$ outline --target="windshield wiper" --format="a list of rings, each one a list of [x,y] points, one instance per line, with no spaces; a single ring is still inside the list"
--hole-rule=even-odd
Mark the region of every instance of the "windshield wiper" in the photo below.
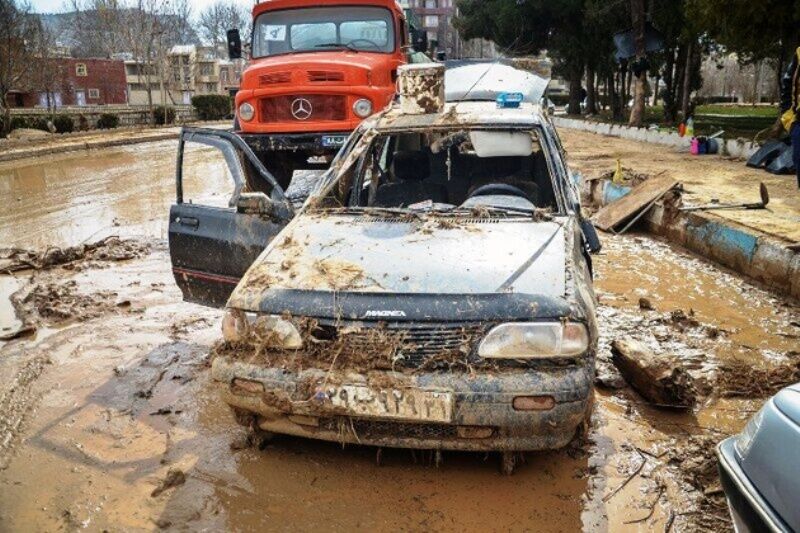
[[[350,214],[379,214],[405,217],[420,218],[420,213],[411,210],[400,208],[376,207],[345,207],[341,208],[336,208],[329,210],[332,211]]]
[[[467,213],[475,215],[484,212],[517,215],[548,219],[552,218],[552,213],[544,209],[532,209],[508,206],[486,205],[481,205],[470,207],[457,207],[450,212]]]
[[[315,45],[315,48],[345,48],[351,51],[355,52],[359,52],[359,49],[349,43],[323,43],[321,44]]]

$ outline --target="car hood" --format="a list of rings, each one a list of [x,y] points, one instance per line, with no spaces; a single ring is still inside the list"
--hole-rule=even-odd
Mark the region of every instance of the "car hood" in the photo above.
[[[519,218],[460,219],[431,216],[387,218],[375,216],[315,213],[301,215],[280,234],[250,268],[232,295],[228,305],[236,308],[258,310],[261,301],[275,291],[311,291],[318,293],[386,295],[472,295],[523,294],[563,300],[566,290],[566,219],[540,222]]]

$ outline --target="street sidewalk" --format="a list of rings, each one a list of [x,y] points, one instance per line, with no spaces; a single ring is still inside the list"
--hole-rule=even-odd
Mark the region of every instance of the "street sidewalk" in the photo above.
[[[73,151],[152,142],[177,138],[182,126],[163,126],[152,128],[122,128],[107,130],[93,130],[68,134],[56,134],[27,139],[0,139],[0,162]],[[186,124],[188,126],[194,126],[220,128],[230,126],[230,121],[215,121]]]
[[[559,128],[559,134],[568,153],[568,162],[573,170],[578,171],[586,177],[595,177],[615,169],[617,159],[621,160],[622,166],[637,173],[669,176],[682,183],[685,190],[683,197],[685,205],[698,205],[710,203],[713,198],[723,203],[759,202],[759,182],[767,186],[771,200],[767,210],[720,210],[708,211],[707,215],[731,222],[788,244],[800,242],[800,195],[794,175],[774,175],[762,170],[747,167],[744,161],[714,155],[696,156],[679,152],[671,147],[601,135],[564,128]]]

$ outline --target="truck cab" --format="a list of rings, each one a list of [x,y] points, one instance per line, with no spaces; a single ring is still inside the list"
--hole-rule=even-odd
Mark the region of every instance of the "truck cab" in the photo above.
[[[426,34],[409,26],[406,14],[395,0],[328,0],[324,4],[295,0],[269,0],[254,5],[250,63],[243,74],[240,88],[235,97],[236,116],[234,128],[282,186],[287,188],[295,169],[325,168],[350,134],[362,120],[390,104],[395,94],[397,68],[413,59],[414,49],[424,50],[427,46]],[[253,190],[264,190],[255,173],[249,173],[248,186]],[[230,47],[234,56],[238,52],[235,45]]]

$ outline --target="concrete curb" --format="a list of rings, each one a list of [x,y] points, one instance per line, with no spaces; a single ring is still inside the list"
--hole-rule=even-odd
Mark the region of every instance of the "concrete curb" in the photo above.
[[[643,219],[649,231],[664,237],[671,242],[682,246],[703,257],[783,293],[800,299],[800,252],[789,250],[784,242],[702,212],[678,212],[666,209],[661,203],[655,205]],[[609,180],[584,181],[583,194],[592,204],[600,206],[610,203],[630,192],[631,188],[614,184]]]
[[[177,139],[179,136],[179,132],[171,132],[158,134],[105,140],[89,141],[81,143],[73,143],[50,146],[45,146],[22,151],[4,153],[0,153],[0,162],[10,161],[44,156],[54,154],[85,150],[137,144],[167,140]]]
[[[676,133],[654,131],[643,128],[635,128],[624,125],[561,117],[553,117],[554,124],[559,127],[595,133],[602,135],[674,147],[680,149],[690,150],[691,138],[681,137]],[[761,147],[757,144],[743,139],[728,139],[720,138],[720,155],[745,159],[749,158]]]

